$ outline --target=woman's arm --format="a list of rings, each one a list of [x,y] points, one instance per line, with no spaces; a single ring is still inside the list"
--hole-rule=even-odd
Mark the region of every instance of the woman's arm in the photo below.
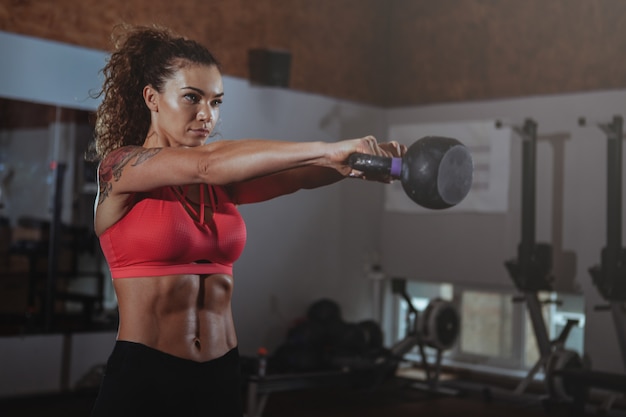
[[[302,189],[312,189],[332,184],[346,178],[346,174],[326,167],[308,166],[285,171],[247,181],[231,184],[228,188],[234,202],[238,204],[247,204],[265,201],[280,196],[292,193]],[[393,142],[378,144],[378,155],[390,157],[402,157],[406,152],[406,146]],[[377,181],[388,182],[390,178],[368,178]],[[357,177],[364,177],[361,173],[357,173]]]
[[[322,142],[288,142],[250,139],[246,140],[220,141],[194,148],[159,148],[125,147],[112,152],[102,162],[99,168],[100,200],[109,196],[148,191],[159,187],[197,183],[225,185],[248,181],[296,168],[311,167],[323,167],[335,171],[342,176],[348,175],[351,170],[346,161],[349,155],[355,152],[374,154],[385,154],[373,137],[362,138],[330,143]]]
[[[311,189],[320,187],[337,182],[346,177],[334,169],[324,167],[310,166],[293,169],[243,182],[235,183],[227,187],[233,200],[237,204],[247,204],[260,202],[284,195],[290,194],[302,189]]]

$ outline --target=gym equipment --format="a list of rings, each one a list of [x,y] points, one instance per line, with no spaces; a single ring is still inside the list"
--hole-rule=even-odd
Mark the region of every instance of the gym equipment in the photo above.
[[[441,351],[450,349],[455,345],[460,329],[460,319],[458,311],[451,302],[438,298],[430,301],[423,313],[420,328],[425,344]]]
[[[286,340],[280,345],[269,359],[270,368],[278,373],[313,372],[334,370],[347,368],[352,369],[371,369],[381,364],[388,355],[388,350],[383,347],[383,333],[378,322],[371,320],[364,320],[353,323],[346,322],[342,319],[340,307],[335,301],[328,299],[321,299],[314,302],[308,307],[306,317],[298,320],[288,329]]]
[[[611,122],[596,124],[607,136],[607,163],[606,246],[602,249],[600,265],[593,266],[589,270],[594,284],[603,298],[609,302],[609,306],[596,306],[595,311],[607,310],[611,312],[624,365],[626,369],[626,312],[624,308],[626,299],[626,249],[622,247],[621,233],[622,229],[621,217],[622,213],[622,160],[623,118],[615,115]],[[622,374],[569,367],[565,367],[554,372],[575,395],[572,410],[574,415],[583,415],[589,388],[597,388],[617,393],[607,397],[599,410],[606,413],[611,407],[616,398],[626,392],[626,374]],[[584,126],[588,123],[582,116],[578,121],[579,126]]]
[[[574,351],[566,349],[556,349],[550,356],[546,364],[548,378],[546,379],[549,392],[553,398],[566,399],[572,401],[581,396],[588,396],[586,391],[576,390],[571,382],[562,377],[563,372],[569,370],[584,370],[585,364],[581,357]],[[565,342],[565,336],[561,342]]]
[[[310,305],[307,311],[307,317],[308,319],[321,324],[328,324],[334,322],[341,321],[342,319],[340,306],[335,301],[325,298],[316,301]]]
[[[359,372],[354,372],[346,370],[339,370],[335,371],[314,372],[303,374],[288,374],[260,376],[252,376],[248,378],[247,390],[246,417],[260,417],[262,416],[270,394],[277,392],[293,391],[307,389],[312,389],[324,387],[349,387],[357,385],[361,382],[363,375]]]
[[[441,353],[455,343],[460,321],[458,314],[452,304],[435,298],[425,310],[422,321],[417,322],[417,312],[406,292],[402,280],[393,280],[394,288],[400,291],[408,302],[412,323],[408,328],[407,337],[388,350],[383,347],[383,332],[375,320],[365,320],[355,323],[347,323],[342,320],[339,307],[334,301],[326,299],[317,300],[308,308],[306,319],[295,324],[288,332],[287,339],[268,360],[268,373],[252,375],[247,378],[247,417],[261,417],[270,393],[325,387],[350,387],[374,389],[384,380],[393,376],[402,357],[417,345],[420,349],[428,383],[427,391],[445,394],[457,394],[454,390],[439,385]],[[437,363],[432,371],[424,352],[427,346],[437,350]],[[411,386],[424,389],[418,381]]]
[[[358,153],[352,154],[349,158],[349,163],[351,167],[363,172],[383,176],[388,175],[396,179],[400,179],[402,186],[407,196],[420,206],[431,209],[443,209],[451,207],[461,202],[469,192],[473,178],[473,162],[470,152],[461,142],[452,138],[432,136],[426,136],[413,143],[402,158],[391,158]]]
[[[375,352],[383,348],[384,344],[384,336],[381,328],[378,322],[374,320],[364,320],[357,323],[357,325],[364,338],[365,342],[365,352]]]
[[[347,323],[342,320],[339,305],[332,300],[320,299],[310,305],[305,318],[295,324],[288,332],[286,341],[267,360],[267,373],[258,371],[262,369],[257,363],[255,374],[247,377],[247,417],[261,417],[270,393],[325,387],[351,387],[373,389],[381,382],[395,373],[397,362],[383,346],[383,333],[378,323],[373,320],[365,320],[355,323]]]
[[[589,269],[593,282],[604,299],[609,301],[615,327],[622,355],[623,364],[626,369],[626,316],[623,305],[626,300],[626,248],[622,247],[622,239],[621,235],[622,227],[622,159],[623,117],[615,116],[611,123],[597,125],[603,130],[607,137],[607,199],[606,210],[607,214],[606,227],[606,245],[601,254],[601,264]],[[578,123],[584,126],[586,122],[584,118],[580,118]]]
[[[570,319],[557,338],[551,341],[542,312],[542,304],[556,302],[552,300],[540,301],[538,295],[539,291],[552,291],[552,245],[535,242],[536,178],[536,158],[537,124],[533,119],[527,119],[522,128],[512,127],[522,139],[522,152],[521,241],[518,247],[518,259],[506,261],[505,265],[517,288],[524,295],[514,298],[514,301],[525,301],[531,321],[540,356],[538,360],[515,390],[515,394],[522,394],[526,389],[538,371],[543,368],[545,377],[544,382],[551,398],[558,401],[572,400],[572,393],[555,372],[567,368],[582,369],[585,365],[583,360],[575,351],[564,349],[565,342],[572,328],[579,321]],[[496,127],[502,127],[501,122],[496,122]]]
[[[399,358],[403,357],[416,346],[419,350],[423,369],[425,373],[426,386],[416,383],[412,386],[431,392],[456,395],[458,391],[440,386],[440,372],[443,352],[453,347],[457,340],[460,329],[460,316],[455,306],[450,302],[438,298],[431,300],[421,316],[415,307],[406,289],[406,280],[401,278],[392,278],[391,283],[393,293],[401,297],[407,303],[406,328],[406,336],[391,347],[391,354]],[[426,351],[426,346],[435,349],[436,355],[434,366],[429,363]]]
[[[570,402],[574,400],[577,394],[572,388],[562,377],[560,372],[567,369],[581,370],[586,368],[590,365],[575,351],[565,348],[565,343],[569,334],[574,326],[578,325],[578,320],[568,319],[565,326],[560,333],[555,339],[549,341],[547,330],[545,334],[540,333],[541,324],[533,322],[533,327],[538,345],[540,354],[539,358],[523,380],[518,384],[515,390],[515,394],[521,395],[532,381],[534,376],[542,367],[544,371],[544,382],[549,396],[549,400],[556,402],[561,402],[565,401]],[[536,307],[529,307],[535,304],[528,304],[530,314],[530,310],[541,310],[540,303],[536,303]],[[542,319],[543,328],[545,328],[545,324]],[[539,340],[542,340],[541,345]]]

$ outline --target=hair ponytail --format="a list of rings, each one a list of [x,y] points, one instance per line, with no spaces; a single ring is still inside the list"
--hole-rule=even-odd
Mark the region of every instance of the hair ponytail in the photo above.
[[[95,97],[103,96],[103,100],[96,112],[95,138],[92,159],[103,159],[109,152],[120,147],[131,145],[142,146],[150,127],[150,112],[143,99],[143,88],[148,85],[161,92],[164,84],[184,63],[193,63],[210,66],[220,66],[218,61],[205,47],[194,41],[175,35],[168,29],[156,26],[134,26],[120,25],[113,31],[114,49],[102,71],[104,82],[102,88]]]

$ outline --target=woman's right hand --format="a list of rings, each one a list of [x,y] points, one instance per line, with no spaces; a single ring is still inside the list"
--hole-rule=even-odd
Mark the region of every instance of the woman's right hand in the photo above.
[[[360,153],[388,157],[401,157],[406,153],[407,147],[395,141],[379,143],[374,136],[366,136],[366,137],[341,141],[331,144],[338,148],[331,152],[330,157],[332,166],[344,176],[373,180],[376,181],[389,182],[389,177],[381,178],[378,176],[374,178],[368,178],[363,172],[353,169],[348,163],[348,158],[354,153]]]

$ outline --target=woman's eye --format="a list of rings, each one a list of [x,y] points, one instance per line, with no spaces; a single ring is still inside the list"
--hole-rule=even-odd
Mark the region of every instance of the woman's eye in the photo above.
[[[199,101],[199,97],[195,94],[189,93],[184,96],[185,99],[194,103],[196,103]]]
[[[221,99],[217,99],[212,101],[212,106],[215,107],[219,107],[222,103],[223,101]]]

